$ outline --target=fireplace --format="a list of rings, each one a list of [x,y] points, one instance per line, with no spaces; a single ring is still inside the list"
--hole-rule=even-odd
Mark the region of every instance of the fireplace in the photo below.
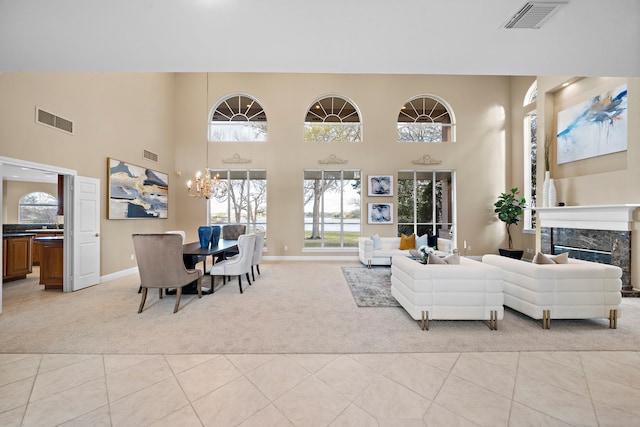
[[[639,205],[609,205],[605,206],[578,206],[547,208],[537,208],[541,232],[541,249],[543,253],[551,253],[555,254],[567,252],[571,258],[580,259],[614,265],[622,268],[622,290],[623,296],[640,296],[631,282],[632,259],[631,254],[631,232],[633,220],[633,212]]]

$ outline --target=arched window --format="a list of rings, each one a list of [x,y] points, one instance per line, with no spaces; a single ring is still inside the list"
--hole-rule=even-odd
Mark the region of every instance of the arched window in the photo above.
[[[242,94],[234,94],[221,100],[214,106],[209,123],[209,141],[216,142],[249,141],[249,142],[262,141],[266,141],[267,137],[267,120],[265,111],[256,99],[248,95]]]
[[[32,192],[21,197],[19,201],[19,209],[18,222],[21,224],[34,224],[38,223],[47,224],[53,224],[57,222],[58,201],[56,197],[44,192]]]
[[[527,92],[523,102],[523,110],[524,114],[523,123],[524,133],[523,137],[524,149],[524,192],[523,196],[529,202],[528,205],[534,209],[537,204],[537,158],[538,154],[537,135],[537,115],[536,111],[537,89],[537,81],[534,81]],[[536,227],[536,217],[532,210],[525,210],[524,219],[524,230],[534,230]]]
[[[318,141],[327,142],[331,141],[348,142],[357,142],[361,141],[362,128],[361,123],[360,114],[355,104],[346,98],[337,95],[320,98],[313,102],[306,113],[304,129],[304,141]]]
[[[398,116],[397,131],[398,129],[398,142],[450,142],[455,140],[455,124],[453,116],[449,109],[444,102],[432,96],[422,95],[410,99],[401,109]]]

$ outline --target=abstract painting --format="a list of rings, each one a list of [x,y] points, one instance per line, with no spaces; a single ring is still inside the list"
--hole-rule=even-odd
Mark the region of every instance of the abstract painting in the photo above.
[[[623,85],[611,91],[559,112],[557,119],[557,162],[560,164],[627,150],[627,86]]]
[[[109,200],[108,219],[123,219],[168,218],[167,204],[168,190],[168,175],[166,174],[111,158],[108,158],[108,168],[109,188],[108,194]]]
[[[393,204],[387,203],[368,203],[368,224],[393,224]]]
[[[368,188],[368,196],[393,196],[393,176],[375,176],[369,176],[368,179],[369,183]]]

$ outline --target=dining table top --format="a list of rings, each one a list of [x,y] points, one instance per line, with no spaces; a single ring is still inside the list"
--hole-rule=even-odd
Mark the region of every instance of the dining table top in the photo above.
[[[237,247],[238,240],[220,239],[216,246],[210,245],[207,247],[201,247],[200,242],[193,242],[187,243],[183,245],[183,255],[215,255],[230,249]]]

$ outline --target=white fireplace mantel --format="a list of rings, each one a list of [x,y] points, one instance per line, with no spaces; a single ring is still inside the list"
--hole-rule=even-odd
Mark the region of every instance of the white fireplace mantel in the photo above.
[[[633,214],[636,208],[640,208],[640,204],[623,204],[618,205],[578,206],[549,207],[543,208],[534,208],[537,213],[540,227],[602,230],[625,231],[631,230],[633,219]]]

